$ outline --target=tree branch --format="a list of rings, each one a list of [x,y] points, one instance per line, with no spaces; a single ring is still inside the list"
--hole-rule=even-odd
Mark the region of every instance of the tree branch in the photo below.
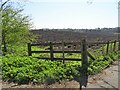
[[[4,2],[1,6],[1,10],[2,10],[4,5],[10,1],[11,0],[8,0]]]

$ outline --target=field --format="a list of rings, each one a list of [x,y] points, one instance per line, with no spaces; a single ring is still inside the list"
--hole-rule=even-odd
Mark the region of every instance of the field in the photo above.
[[[56,42],[63,41],[67,42],[74,41],[81,41],[82,39],[82,38],[86,37],[88,41],[106,41],[118,39],[118,37],[116,33],[118,32],[118,29],[116,28],[104,28],[102,29],[45,29],[31,30],[31,32],[37,35],[38,35],[38,42],[45,42],[49,41]]]
[[[33,58],[36,56],[43,57],[47,56],[48,58],[48,54],[40,54],[42,53],[36,54],[31,55],[33,56],[28,56],[27,45],[25,46],[27,47],[21,47],[16,49],[16,52],[24,50],[24,52],[22,52],[16,55],[8,54],[5,56],[1,57],[0,62],[2,70],[2,77],[3,81],[12,82],[20,84],[30,84],[28,83],[37,84],[51,84],[57,82],[61,82],[59,81],[67,79],[70,80],[78,80],[81,76],[84,69],[82,66],[82,62],[80,61],[65,61],[65,63],[64,63],[61,61],[55,61]],[[101,46],[101,45],[96,46],[94,45],[91,47],[87,49],[95,59],[94,61],[90,58],[88,58],[88,70],[87,74],[90,75],[92,75],[100,72],[107,67],[116,60],[120,57],[120,53],[117,49],[118,47],[118,43],[117,43],[115,52],[109,50],[109,51],[108,55],[105,50],[102,54],[103,47],[106,51],[107,45],[105,44]],[[86,32],[82,34],[82,33],[77,33],[73,32],[70,37],[71,37],[70,39],[66,40],[67,38],[62,36],[59,39],[59,35],[56,34],[57,36],[56,40],[54,42],[58,40],[60,40],[64,38],[64,41],[69,42],[69,40],[74,40],[74,41],[78,40],[78,41],[82,40],[81,34],[82,35],[84,36],[84,34],[88,35],[86,39],[90,42],[96,40],[97,38],[100,39],[100,36],[103,42],[104,41],[113,40],[117,40],[117,36],[113,32],[107,33],[106,32],[106,36],[102,34],[102,37],[101,34],[100,34],[92,33],[95,31],[90,31],[92,32],[86,33]],[[54,35],[53,34],[51,35],[50,32],[53,33],[54,31],[44,31],[39,31],[40,33],[42,32],[42,39],[41,39],[39,35],[39,42],[44,42],[49,39],[51,42]],[[71,53],[67,53],[66,52],[65,57],[70,58],[81,58],[81,54],[77,53],[78,54]],[[47,50],[45,49],[49,47],[32,47],[32,50]],[[51,37],[45,36],[47,37],[43,37],[44,35],[43,33],[47,33],[48,32],[50,33],[45,35],[50,35],[52,36]],[[62,57],[62,54],[55,54],[55,57]],[[63,33],[64,32],[60,31],[61,33],[66,34],[68,34],[72,32],[67,32]],[[112,44],[112,48],[114,45],[115,44]],[[78,38],[76,35],[78,34]],[[39,32],[37,31],[35,31],[35,32]],[[59,31],[58,34],[60,34]],[[98,34],[100,35],[98,37]],[[102,39],[102,38],[106,38],[104,39]],[[44,40],[42,41],[40,41],[40,40]],[[113,33],[112,35],[111,33]],[[68,35],[64,35],[66,36]]]

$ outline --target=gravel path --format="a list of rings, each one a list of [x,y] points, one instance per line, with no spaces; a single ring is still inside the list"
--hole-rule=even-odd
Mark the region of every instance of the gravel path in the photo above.
[[[93,79],[94,82],[90,82],[90,80],[89,81],[88,86],[87,84],[87,88],[118,88],[119,84],[118,86],[118,81],[120,81],[120,78],[118,78],[118,74],[119,75],[118,72],[120,73],[120,68],[118,70],[118,66],[119,68],[120,66],[120,62],[117,61],[112,64],[114,65],[112,65],[108,68],[106,69],[101,73],[89,79],[92,79]]]
[[[109,68],[107,68],[100,73],[96,75],[92,76],[89,76],[88,80],[88,84],[86,88],[118,88],[119,84],[118,86],[118,79],[119,79],[120,82],[120,78],[118,78],[118,73],[119,71],[120,73],[120,63],[119,61],[115,61]],[[45,86],[47,85],[31,85],[33,84],[25,85],[18,85],[13,83],[9,83],[9,84],[5,82],[2,82],[2,87],[5,88],[79,88],[80,86],[80,84],[76,81],[72,80],[74,81],[69,81],[65,80],[67,81],[61,81],[61,83],[57,83],[50,85]],[[118,68],[119,65],[119,70]],[[0,84],[1,86],[1,81]],[[84,86],[83,88],[85,88]]]

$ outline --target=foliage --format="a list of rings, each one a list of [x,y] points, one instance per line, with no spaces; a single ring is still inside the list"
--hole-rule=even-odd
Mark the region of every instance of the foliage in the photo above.
[[[75,64],[75,65],[71,63],[65,64],[65,65],[60,62],[53,61],[55,62],[44,60],[39,60],[35,58],[29,57],[23,57],[17,56],[15,57],[9,56],[7,57],[2,57],[3,61],[2,64],[3,76],[2,76],[4,81],[5,80],[19,83],[25,83],[34,82],[38,83],[49,82],[50,79],[50,81],[52,80],[56,80],[54,81],[58,80],[57,81],[65,78],[69,78],[73,76],[71,75],[77,74],[74,71],[75,67],[73,67],[81,64],[79,63]]]
[[[6,52],[7,50],[7,53],[11,53],[12,50],[12,54],[13,52],[14,54],[16,49],[13,47],[18,47],[18,48],[22,46],[24,47],[28,42],[31,42],[35,40],[35,36],[31,33],[30,34],[29,30],[32,24],[31,25],[30,20],[28,16],[24,16],[22,13],[23,9],[19,8],[15,8],[11,5],[8,4],[3,7],[5,8],[2,8],[2,38],[3,36],[2,41],[2,43],[4,47],[3,52],[5,51]]]
[[[2,69],[3,73],[2,77],[4,81],[15,82],[19,84],[30,83],[35,83],[39,84],[44,83],[50,84],[63,79],[67,79],[71,80],[75,78],[79,78],[81,74],[82,70],[81,66],[81,62],[79,61],[80,62],[75,61],[75,62],[72,61],[64,64],[61,62],[57,61],[43,60],[39,60],[35,58],[31,57],[28,57],[14,56],[14,57],[10,55],[2,57]],[[95,74],[99,72],[110,65],[110,64],[120,56],[120,52],[115,52],[117,53],[109,54],[110,55],[103,57],[99,57],[101,58],[97,59],[90,64],[88,68],[88,74]]]

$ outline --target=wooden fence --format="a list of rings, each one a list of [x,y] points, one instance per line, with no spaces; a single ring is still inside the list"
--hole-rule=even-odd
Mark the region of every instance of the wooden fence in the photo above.
[[[98,46],[102,45],[102,49],[106,48],[105,49],[105,55],[109,54],[111,52],[118,50],[120,50],[119,48],[120,44],[120,43],[117,43],[116,39],[115,41],[99,42],[86,42],[86,39],[83,39],[82,42],[69,42],[70,43],[63,42],[57,43],[49,42],[45,43],[33,44],[28,43],[28,55],[31,56],[32,56],[32,53],[49,53],[50,55],[50,57],[48,58],[42,57],[38,57],[36,58],[43,59],[48,59],[53,61],[54,60],[63,60],[63,64],[65,61],[65,60],[80,61],[82,61],[82,65],[81,63],[82,67],[80,68],[84,68],[84,71],[83,69],[81,73],[81,77],[80,81],[78,80],[80,84],[80,90],[82,90],[82,86],[86,86],[87,85],[88,77],[87,71],[88,67],[88,55],[92,60],[96,60],[95,59],[88,51],[88,48],[92,47],[96,45]],[[40,45],[45,46],[49,46],[49,51],[32,51],[31,48],[33,46],[42,46]],[[74,46],[75,43],[77,44],[81,44],[79,45],[82,47],[77,50],[73,50],[69,51],[65,50],[65,46],[71,44]],[[81,54],[81,58],[65,58],[65,53],[79,53]],[[62,53],[62,58],[56,58],[54,57],[54,53]],[[62,49],[60,50],[54,50],[54,45],[61,45]],[[118,45],[118,49],[117,47]],[[106,46],[103,46],[104,45]]]
[[[35,58],[42,59],[48,59],[52,61],[55,60],[63,60],[64,63],[65,60],[78,61],[82,61],[80,60],[84,61],[82,60],[86,61],[87,59],[87,57],[89,57],[93,60],[95,60],[95,58],[89,53],[87,49],[88,49],[89,46],[91,46],[91,47],[95,45],[99,46],[100,45],[102,44],[103,46],[103,44],[106,45],[106,54],[107,54],[111,51],[116,51],[117,47],[116,49],[116,45],[117,41],[115,40],[116,41],[101,42],[86,42],[86,39],[83,39],[82,42],[49,42],[36,44],[32,44],[28,43],[28,55],[31,56],[32,56],[33,53],[46,53],[50,54],[50,57],[37,57]],[[48,47],[49,45],[49,52],[48,50],[46,51],[47,50],[41,51],[33,51],[31,50],[32,46],[46,46]],[[65,53],[81,53],[81,58],[65,58]],[[65,50],[65,46],[68,45],[72,45],[73,47],[76,43],[78,46],[78,43],[81,47],[77,50]],[[57,50],[57,51],[52,48],[56,45],[61,45],[62,49],[61,50]],[[54,55],[56,53],[62,53],[62,58],[55,58]]]

